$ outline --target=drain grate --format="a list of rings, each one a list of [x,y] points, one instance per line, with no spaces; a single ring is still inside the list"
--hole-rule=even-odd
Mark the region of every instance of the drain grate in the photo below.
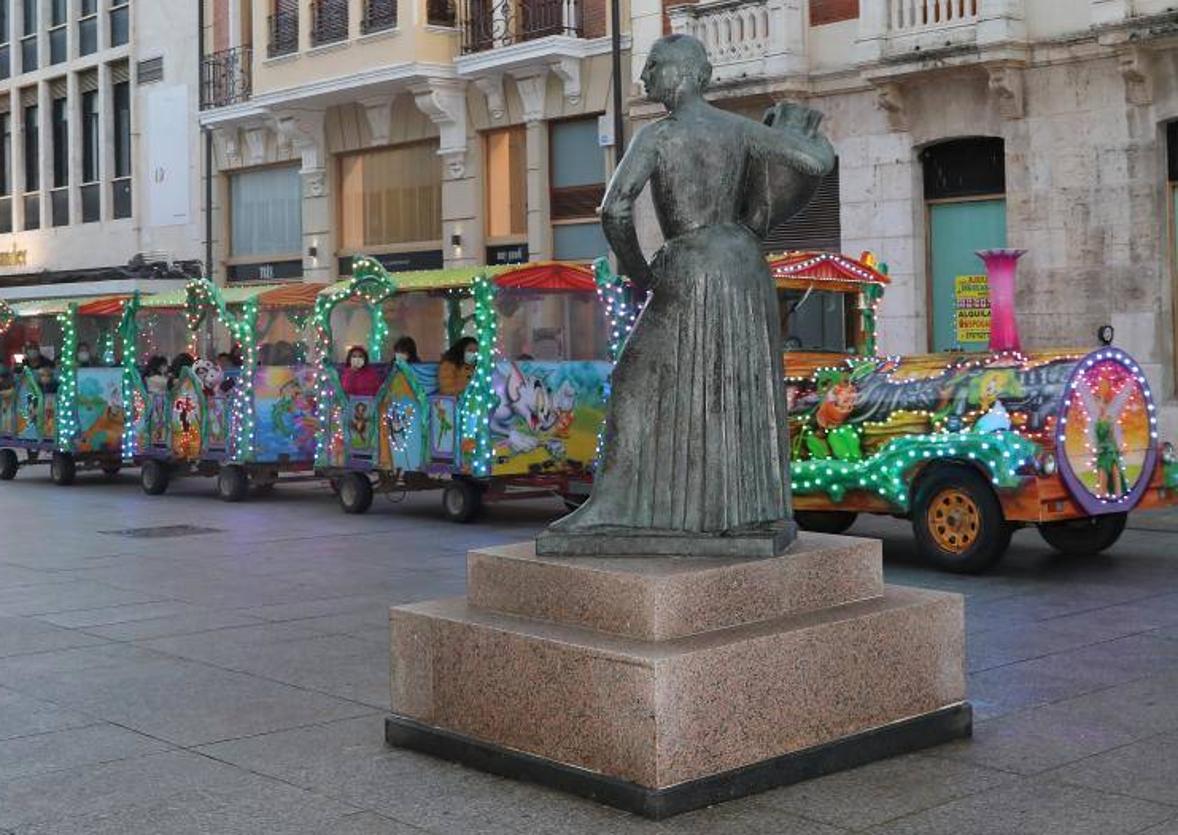
[[[119,536],[131,538],[177,538],[223,532],[222,529],[189,525],[171,525],[169,526],[159,526],[100,531],[98,533],[106,535]]]

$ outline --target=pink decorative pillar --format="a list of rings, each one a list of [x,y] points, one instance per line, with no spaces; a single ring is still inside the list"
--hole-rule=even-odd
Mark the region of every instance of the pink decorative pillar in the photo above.
[[[1012,249],[991,249],[978,251],[977,255],[984,262],[988,275],[991,315],[991,326],[989,348],[993,351],[1021,350],[1015,311],[1015,281],[1018,260],[1026,254],[1026,250]]]

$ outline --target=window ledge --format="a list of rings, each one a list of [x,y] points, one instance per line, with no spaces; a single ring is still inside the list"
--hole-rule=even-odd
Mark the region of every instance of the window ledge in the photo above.
[[[291,62],[297,60],[300,56],[300,52],[297,50],[286,54],[264,58],[262,62],[262,66],[275,66]]]
[[[340,40],[313,47],[307,50],[305,54],[310,57],[345,49],[350,46],[351,41],[346,38]]]
[[[401,34],[401,30],[399,26],[392,27],[371,32],[360,35],[355,42],[362,44],[394,38]]]

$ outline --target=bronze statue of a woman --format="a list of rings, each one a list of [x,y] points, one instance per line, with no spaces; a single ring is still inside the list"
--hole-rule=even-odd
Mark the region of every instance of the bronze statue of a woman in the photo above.
[[[701,42],[677,34],[657,41],[641,75],[650,99],[665,104],[670,114],[637,133],[610,183],[602,208],[605,233],[623,271],[639,290],[652,291],[613,372],[603,454],[590,500],[539,536],[536,550],[547,555],[613,555],[754,556],[780,553],[794,537],[789,486],[787,426],[777,292],[759,244],[770,230],[804,207],[836,159],[830,143],[818,132],[819,112],[785,103],[770,110],[763,124],[711,106],[702,96],[712,71]],[[649,180],[665,244],[649,265],[641,251],[633,220],[633,203]]]

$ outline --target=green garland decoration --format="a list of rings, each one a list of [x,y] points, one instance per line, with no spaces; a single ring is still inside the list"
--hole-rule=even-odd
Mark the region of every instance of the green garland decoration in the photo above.
[[[792,490],[797,495],[826,494],[833,502],[841,502],[848,491],[857,490],[876,493],[901,513],[909,510],[909,473],[927,461],[958,461],[980,467],[996,488],[1015,488],[1021,483],[1020,468],[1033,459],[1039,446],[1013,432],[980,433],[962,432],[906,436],[894,439],[873,456],[862,461],[840,461],[832,459],[797,461],[791,467]]]
[[[320,467],[328,464],[328,435],[332,414],[344,396],[337,373],[331,363],[333,336],[330,317],[338,305],[354,298],[362,300],[369,312],[371,319],[369,354],[372,361],[380,361],[389,328],[383,314],[383,303],[398,291],[397,283],[379,261],[367,256],[357,256],[353,261],[353,277],[348,283],[329,294],[321,294],[316,299],[312,319],[316,332],[318,367],[316,374],[316,409],[320,427],[316,449],[316,462]]]
[[[122,388],[124,423],[122,446],[122,456],[124,460],[132,460],[135,456],[135,425],[137,418],[143,414],[146,408],[147,394],[138,366],[138,330],[137,315],[141,307],[140,293],[136,291],[128,301],[124,303],[122,314],[116,329],[123,346],[122,379]]]
[[[68,453],[73,451],[73,445],[79,432],[79,422],[77,396],[77,303],[69,303],[65,312],[57,315],[56,319],[62,328],[63,340],[56,403],[57,412],[56,429],[56,447],[60,452]]]
[[[14,310],[2,299],[0,299],[0,336],[3,336],[15,322],[18,317]]]
[[[478,359],[472,380],[459,399],[460,451],[466,438],[474,439],[474,448],[470,469],[475,476],[486,477],[491,474],[493,451],[489,421],[490,411],[498,404],[493,388],[498,321],[495,303],[497,288],[492,278],[484,273],[474,278],[472,292],[475,302],[474,316],[478,343]]]
[[[240,313],[234,314],[227,303],[220,288],[207,277],[189,280],[186,290],[185,311],[190,332],[194,335],[210,310],[215,310],[221,322],[229,331],[231,336],[241,347],[244,362],[239,383],[232,391],[232,413],[229,452],[229,460],[242,463],[252,461],[255,453],[256,407],[254,400],[254,375],[257,365],[257,327],[259,306],[256,298],[248,299],[240,305]]]

